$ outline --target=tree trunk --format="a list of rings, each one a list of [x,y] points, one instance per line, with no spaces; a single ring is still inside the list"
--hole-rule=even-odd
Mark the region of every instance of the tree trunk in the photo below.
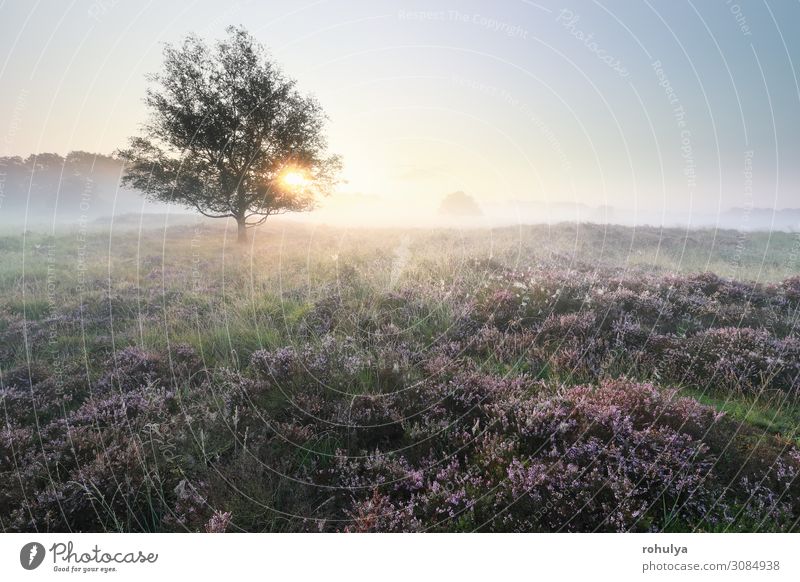
[[[238,230],[237,243],[241,245],[247,244],[249,239],[246,224],[244,218],[238,219],[237,217],[237,224]]]

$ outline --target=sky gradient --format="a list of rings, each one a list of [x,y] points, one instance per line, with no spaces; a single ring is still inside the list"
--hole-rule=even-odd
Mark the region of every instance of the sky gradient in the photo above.
[[[370,1],[266,2],[140,2],[106,0],[63,2],[49,0],[0,2],[0,156],[81,150],[109,153],[123,145],[147,117],[143,102],[146,73],[159,71],[163,42],[176,42],[191,31],[210,40],[222,37],[225,25],[243,24],[263,43],[303,91],[315,93],[329,116],[330,149],[343,156],[345,183],[331,208],[344,212],[414,214],[416,208],[433,209],[443,194],[460,189],[472,194],[484,208],[536,202],[615,206],[636,215],[710,213],[733,207],[800,207],[798,156],[800,152],[800,91],[794,64],[800,63],[800,2],[603,1],[405,2]]]

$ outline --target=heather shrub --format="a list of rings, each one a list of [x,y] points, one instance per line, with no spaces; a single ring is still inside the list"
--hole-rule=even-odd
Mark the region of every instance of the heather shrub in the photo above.
[[[129,346],[118,351],[110,358],[106,365],[106,371],[98,381],[97,386],[99,390],[106,391],[118,390],[125,391],[136,389],[143,385],[164,382],[169,376],[169,369],[159,354],[146,351],[136,346]]]
[[[587,311],[561,315],[553,314],[547,317],[538,329],[538,342],[545,344],[560,343],[566,340],[578,340],[584,342],[594,338],[598,334],[597,317],[593,311]]]
[[[484,316],[485,320],[490,322],[500,329],[505,329],[512,325],[520,315],[520,309],[522,305],[517,295],[509,289],[503,288],[495,290],[487,296],[485,301],[479,308],[479,313]]]
[[[591,298],[596,305],[595,308],[602,318],[603,323],[607,326],[613,322],[623,318],[635,319],[643,324],[655,325],[671,320],[673,313],[672,304],[657,294],[657,289],[633,289],[621,286],[613,290],[607,291],[600,289],[592,293]]]
[[[797,380],[800,350],[795,331],[800,289],[797,276],[767,285],[732,280],[709,273],[690,275],[632,266],[638,259],[620,251],[626,264],[578,260],[575,253],[558,253],[543,236],[540,248],[469,246],[441,234],[432,253],[416,242],[402,266],[392,248],[356,251],[346,260],[328,251],[339,242],[325,241],[323,256],[282,256],[279,265],[270,251],[221,260],[206,254],[198,264],[206,275],[187,288],[187,269],[195,248],[177,260],[151,247],[136,273],[103,263],[84,276],[80,298],[67,289],[56,307],[41,295],[42,281],[13,279],[0,303],[0,528],[4,531],[721,531],[796,531],[800,512],[800,454],[797,447]],[[690,394],[728,412],[727,416],[680,394]],[[609,238],[623,245],[624,234],[611,228]],[[439,244],[458,252],[444,259]]]
[[[3,467],[6,475],[17,473],[11,490],[17,506],[10,512],[9,527],[14,530],[51,529],[59,531],[69,529],[88,530],[105,529],[148,530],[156,526],[158,513],[163,510],[162,479],[159,467],[163,460],[158,453],[153,453],[151,436],[158,426],[166,422],[168,413],[172,410],[172,394],[150,384],[126,392],[91,396],[66,417],[57,417],[39,429],[35,444],[14,439],[10,465]],[[11,432],[11,438],[21,434]]]
[[[612,343],[616,361],[616,367],[623,370],[625,374],[649,380],[658,379],[666,375],[669,365],[668,354],[682,341],[673,335],[665,335],[656,333],[652,328],[643,326],[626,318],[614,322],[612,329],[613,338]]]
[[[203,362],[196,350],[192,347],[186,344],[178,344],[170,348],[168,355],[170,376],[173,382],[183,382],[196,383],[201,382],[206,371]]]
[[[756,497],[744,485],[728,489],[715,474],[721,448],[707,437],[727,421],[710,408],[650,385],[619,381],[606,382],[598,388],[583,385],[559,393],[535,392],[524,382],[506,382],[473,375],[442,384],[437,389],[448,394],[454,381],[467,392],[433,414],[453,412],[446,455],[431,442],[427,455],[374,451],[366,457],[341,457],[331,473],[354,499],[347,514],[354,522],[346,528],[357,531],[478,530],[507,531],[617,531],[662,529],[678,523],[706,524],[706,528],[729,522],[743,504],[753,515],[766,508],[764,496]],[[780,469],[786,483],[796,472],[796,459],[782,460],[793,467]],[[783,486],[772,483],[766,490],[774,492]]]
[[[277,350],[259,350],[253,353],[250,361],[251,365],[260,376],[278,385],[288,382],[294,375],[302,373],[302,364],[296,351],[291,345]]]
[[[719,387],[738,392],[757,393],[766,388],[790,391],[795,389],[800,371],[800,344],[796,338],[776,339],[766,331],[747,328],[721,328],[704,331],[685,339],[680,346],[671,350],[668,356],[671,367],[671,376],[677,380],[707,388]]]
[[[600,377],[614,355],[610,352],[611,344],[597,324],[597,317],[593,311],[587,311],[562,315],[552,314],[539,326],[536,340],[539,347],[537,353],[540,359],[546,363],[550,372],[562,378],[585,381]]]
[[[780,286],[787,299],[796,305],[800,302],[800,276],[797,275],[786,279],[780,284]]]

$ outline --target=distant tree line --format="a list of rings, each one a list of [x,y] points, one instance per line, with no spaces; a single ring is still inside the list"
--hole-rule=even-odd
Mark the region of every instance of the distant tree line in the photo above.
[[[42,222],[70,220],[74,221],[83,216],[94,218],[122,212],[133,212],[141,210],[143,198],[133,190],[121,186],[123,161],[111,156],[81,151],[73,151],[64,156],[53,153],[43,153],[23,158],[19,156],[0,157],[0,221],[18,223],[25,216],[26,207],[29,222]]]

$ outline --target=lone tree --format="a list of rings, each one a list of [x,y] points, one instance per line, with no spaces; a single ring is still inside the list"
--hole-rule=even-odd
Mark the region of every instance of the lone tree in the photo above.
[[[317,196],[329,194],[341,164],[338,157],[327,154],[327,141],[323,131],[326,118],[319,104],[313,97],[301,95],[295,85],[267,55],[265,50],[244,28],[228,27],[227,38],[211,48],[194,36],[188,36],[180,46],[165,45],[163,73],[147,76],[152,85],[147,91],[145,100],[151,116],[141,136],[131,138],[128,148],[116,153],[127,162],[123,183],[142,191],[151,198],[192,208],[209,217],[236,219],[240,244],[248,240],[247,229],[261,224],[271,215],[312,209]]]

